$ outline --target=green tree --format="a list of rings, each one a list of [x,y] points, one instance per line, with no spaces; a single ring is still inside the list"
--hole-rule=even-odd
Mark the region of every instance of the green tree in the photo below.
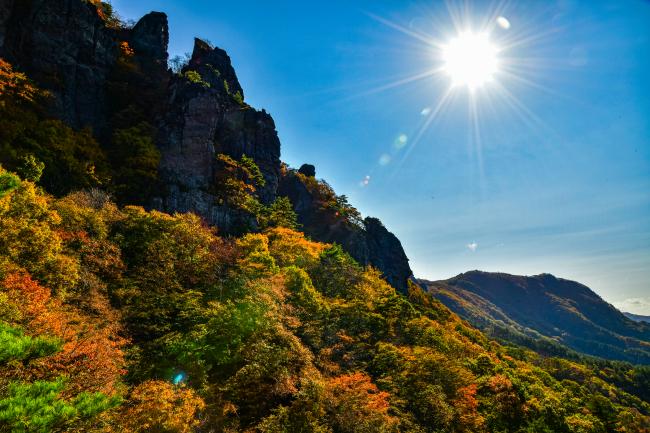
[[[0,165],[0,198],[7,194],[19,186],[20,180],[17,176],[11,173],[6,171]]]
[[[9,431],[16,433],[47,433],[66,428],[72,429],[82,427],[100,414],[117,405],[120,400],[113,398],[109,398],[99,393],[82,393],[71,399],[63,397],[65,382],[62,378],[55,381],[39,381],[32,383],[13,382],[9,383],[5,391],[0,392],[0,424],[8,427]]]
[[[198,72],[194,70],[187,70],[183,75],[189,82],[200,85],[203,87],[207,88],[211,87],[209,83],[203,80],[203,79],[199,72]]]
[[[114,185],[116,195],[120,202],[134,204],[147,203],[154,194],[158,192],[158,168],[161,155],[153,140],[154,130],[148,122],[142,122],[134,126],[124,129],[118,129],[113,134],[112,142],[113,146],[110,155],[115,174]]]
[[[271,205],[262,207],[257,216],[259,226],[263,229],[271,227],[283,227],[295,230],[299,227],[297,215],[290,200],[286,197],[278,197]]]
[[[19,329],[0,322],[0,365],[12,361],[27,361],[34,358],[44,357],[55,353],[61,349],[61,343],[58,339],[45,337],[32,337],[24,335],[23,331]]]
[[[24,179],[29,180],[35,183],[39,181],[43,173],[44,167],[45,169],[45,164],[37,159],[35,156],[30,154],[22,157],[22,163],[19,169],[19,174],[21,174]]]
[[[320,262],[319,266],[310,272],[313,282],[318,289],[327,296],[334,297],[340,296],[345,297],[351,287],[355,286],[359,282],[361,278],[362,269],[350,255],[344,251],[340,245],[336,244],[323,251],[320,255]]]

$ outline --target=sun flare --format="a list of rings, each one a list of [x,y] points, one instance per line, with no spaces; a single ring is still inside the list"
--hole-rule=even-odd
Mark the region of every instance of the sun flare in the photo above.
[[[371,14],[371,18],[407,36],[418,46],[415,54],[425,59],[424,68],[372,89],[363,94],[383,91],[420,82],[433,92],[433,99],[418,110],[422,119],[416,130],[409,135],[408,143],[396,150],[405,149],[396,164],[394,155],[379,160],[381,166],[395,164],[395,174],[431,128],[440,127],[439,123],[460,104],[467,104],[467,131],[471,158],[475,158],[477,178],[484,184],[482,125],[486,115],[492,116],[497,112],[512,113],[528,126],[537,130],[550,131],[547,125],[520,99],[518,92],[524,88],[533,88],[558,97],[557,93],[537,81],[539,72],[555,66],[553,60],[546,58],[539,50],[544,48],[543,44],[555,35],[556,29],[546,30],[532,26],[523,26],[516,15],[510,15],[505,6],[496,8],[488,15],[474,14],[464,1],[447,0],[449,19],[412,21],[405,25]]]
[[[492,80],[494,75],[498,70],[498,51],[495,45],[492,44],[487,34],[483,33],[479,33],[465,32],[452,39],[448,44],[444,45],[442,51],[444,64],[443,69],[451,78],[454,85],[457,86],[463,85],[472,90]]]

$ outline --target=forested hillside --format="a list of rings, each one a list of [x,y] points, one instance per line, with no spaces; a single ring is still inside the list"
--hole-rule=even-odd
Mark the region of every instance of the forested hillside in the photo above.
[[[166,18],[153,12],[130,29],[118,20],[106,4],[76,0],[20,2],[0,1],[0,43],[16,62],[0,60],[0,294],[0,432],[99,432],[103,433],[280,432],[356,433],[389,432],[637,433],[650,431],[649,374],[626,364],[598,364],[541,355],[519,347],[501,345],[467,323],[411,281],[409,263],[398,240],[376,219],[363,219],[345,197],[337,195],[308,165],[296,171],[279,162],[279,145],[271,117],[246,105],[226,53],[197,40],[193,57],[177,71],[166,71]],[[70,27],[65,43],[47,36],[67,23],[93,24]],[[50,53],[73,49],[77,55],[60,59]],[[80,74],[61,77],[59,71],[71,66]],[[163,93],[163,106],[149,104]],[[47,39],[48,50],[34,43]],[[78,49],[90,43],[95,51]]]
[[[608,359],[626,361],[638,364],[650,364],[650,325],[642,321],[636,322],[625,316],[587,287],[576,282],[557,278],[548,274],[528,277],[497,273],[471,271],[444,281],[433,282],[421,281],[429,292],[446,305],[474,325],[484,330],[494,337],[500,338],[553,354],[564,354],[569,348],[575,351]]]
[[[0,426],[5,431],[187,432],[191,431],[448,432],[638,432],[647,431],[650,405],[602,380],[584,365],[556,358],[542,359],[530,352],[508,349],[490,341],[413,284],[407,297],[396,292],[371,268],[362,268],[337,246],[312,242],[286,225],[284,217],[272,216],[266,231],[225,239],[192,214],[170,215],[137,207],[118,208],[100,191],[77,192],[57,200],[44,194],[35,185],[3,170],[0,174],[0,324]]]

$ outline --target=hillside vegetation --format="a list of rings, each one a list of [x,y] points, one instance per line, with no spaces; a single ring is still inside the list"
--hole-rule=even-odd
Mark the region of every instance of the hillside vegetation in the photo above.
[[[187,433],[191,432],[268,433],[472,432],[477,433],[641,433],[650,431],[649,376],[639,369],[588,365],[581,360],[543,357],[530,350],[500,345],[459,317],[412,282],[400,277],[407,290],[396,291],[376,268],[360,265],[339,244],[315,242],[300,231],[302,223],[317,224],[320,219],[299,218],[292,200],[272,194],[267,201],[261,192],[273,186],[275,168],[262,158],[216,153],[207,164],[216,168],[208,193],[199,187],[190,195],[211,201],[212,210],[242,211],[244,224],[226,233],[193,212],[166,213],[132,205],[158,193],[161,155],[152,131],[155,114],[132,108],[129,99],[112,112],[110,133],[100,139],[89,129],[75,128],[52,115],[49,96],[7,62],[0,61],[0,190],[0,432]],[[304,186],[305,209],[317,209],[317,216],[357,236],[363,235],[364,254],[390,270],[390,259],[408,262],[398,242],[376,219],[363,220],[343,196],[338,196],[324,183],[282,167]],[[228,92],[209,94],[215,98],[226,97],[230,120],[264,126],[258,148],[279,150],[270,116],[245,109],[228,89],[235,89],[234,71],[224,67],[231,84],[214,71],[210,72]],[[136,99],[137,75],[128,74],[132,53],[128,44],[119,46],[118,71],[125,74],[107,84],[123,83],[123,93],[111,93]],[[125,30],[103,3],[94,1],[80,9],[94,23],[100,18],[119,31]],[[175,76],[176,84],[190,95],[206,93],[202,82],[189,83]],[[400,266],[392,276],[410,276],[409,266]],[[388,246],[397,250],[392,255],[378,256]],[[146,22],[155,24],[162,17],[154,14]],[[205,55],[226,57],[214,48]],[[163,48],[142,44],[140,50]],[[50,23],[62,24],[56,13]],[[188,192],[178,188],[177,197]]]
[[[581,364],[559,359],[540,360],[532,353],[509,352],[460,320],[455,314],[413,285],[408,297],[398,294],[371,268],[361,268],[337,246],[312,242],[294,230],[278,226],[237,238],[223,238],[192,214],[169,215],[136,207],[117,208],[101,191],[78,192],[55,200],[33,184],[3,170],[0,174],[0,340],[0,424],[5,431],[189,432],[194,431],[438,432],[647,432],[649,405],[602,380]]]
[[[431,294],[468,321],[496,337],[552,354],[565,354],[571,350],[594,356],[640,364],[650,364],[650,324],[632,321],[583,284],[558,278],[548,274],[528,277],[472,271],[444,281],[423,283]]]

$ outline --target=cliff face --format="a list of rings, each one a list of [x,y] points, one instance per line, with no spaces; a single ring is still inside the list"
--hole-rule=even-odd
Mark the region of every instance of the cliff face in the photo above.
[[[258,111],[243,102],[244,93],[227,53],[196,38],[191,60],[178,75],[167,69],[169,32],[166,14],[156,12],[149,13],[131,29],[109,25],[96,6],[85,0],[0,0],[0,54],[54,95],[51,112],[74,128],[91,127],[98,139],[109,147],[114,110],[111,99],[115,89],[135,88],[143,94],[138,97],[150,122],[156,129],[156,142],[161,156],[159,168],[160,191],[153,199],[151,206],[169,212],[195,212],[225,233],[231,233],[243,224],[255,226],[250,215],[219,202],[214,195],[215,178],[218,174],[217,154],[224,154],[238,160],[244,155],[252,158],[259,167],[266,183],[257,192],[262,203],[269,204],[280,196],[289,196],[307,235],[318,241],[339,243],[360,263],[377,267],[392,285],[404,292],[412,273],[399,240],[375,218],[369,218],[357,224],[329,216],[325,219],[311,193],[296,177],[281,170],[280,143],[272,117],[263,110]],[[137,84],[126,83],[121,69],[125,52],[140,71]],[[304,166],[301,174],[310,177],[316,176],[314,166]]]
[[[242,103],[242,90],[228,56],[222,49],[210,47],[204,42],[196,38],[191,61],[180,74],[172,79],[169,87],[166,112],[160,123],[158,141],[162,156],[160,168],[161,180],[168,190],[166,194],[158,199],[159,206],[168,211],[195,211],[210,222],[228,233],[242,215],[218,203],[211,191],[216,173],[216,155],[220,153],[239,159],[245,154],[257,163],[265,179],[265,186],[258,191],[262,202],[269,203],[275,198],[280,174],[280,144],[273,120],[265,111],[258,111]],[[186,77],[193,72],[197,73],[195,82]]]
[[[164,70],[167,69],[168,54],[167,50],[169,41],[169,33],[167,16],[163,13],[159,12],[151,12],[140,19],[129,33],[129,39],[131,46],[139,56],[153,60],[153,62]]]
[[[339,244],[357,261],[363,265],[371,265],[381,271],[384,277],[392,286],[405,293],[408,286],[407,280],[414,278],[408,262],[408,259],[398,238],[386,229],[379,219],[368,217],[356,224],[351,223],[347,220],[340,218],[337,212],[324,207],[321,199],[315,191],[309,187],[305,181],[311,178],[314,182],[316,173],[313,165],[304,164],[297,173],[287,172],[281,179],[278,191],[280,195],[288,197],[291,201],[298,216],[298,221],[302,226],[302,230],[311,237],[320,241]]]
[[[116,59],[117,36],[115,30],[108,28],[93,5],[81,0],[1,0],[0,5],[0,32],[4,31],[0,38],[0,54],[54,95],[53,112],[72,127],[79,128],[89,125],[97,132],[107,129],[105,84]]]
[[[109,82],[118,62],[120,43],[126,42],[133,48],[136,60],[148,76],[151,84],[165,85],[167,77],[168,22],[164,13],[151,13],[142,18],[132,29],[111,28],[95,6],[85,0],[32,0],[26,1],[0,0],[0,55],[26,73],[53,96],[51,110],[53,114],[74,128],[91,127],[97,137],[103,137],[110,132],[110,109],[108,101]]]
[[[7,29],[12,13],[13,8],[14,0],[0,0],[0,51],[4,45]]]
[[[366,217],[364,221],[365,233],[365,237],[368,254],[365,262],[374,266],[382,271],[386,279],[395,287],[402,291],[407,291],[406,280],[411,279],[413,275],[408,262],[408,259],[398,238],[392,233],[387,230],[379,219],[371,217]]]

